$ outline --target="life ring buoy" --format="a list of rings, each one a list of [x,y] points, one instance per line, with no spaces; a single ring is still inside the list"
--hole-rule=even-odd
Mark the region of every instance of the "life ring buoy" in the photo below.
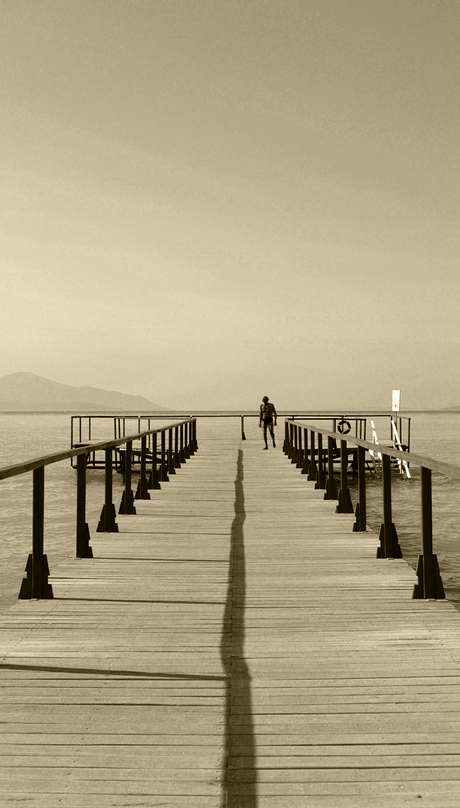
[[[350,422],[346,420],[343,420],[338,423],[337,428],[338,432],[344,435],[348,434],[351,430],[351,426]]]

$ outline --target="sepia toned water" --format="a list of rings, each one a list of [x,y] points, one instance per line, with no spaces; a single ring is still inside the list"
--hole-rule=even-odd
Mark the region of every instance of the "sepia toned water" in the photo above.
[[[32,473],[0,482],[0,612],[16,601],[31,543]],[[70,449],[70,414],[5,413],[0,415],[0,466],[10,465],[45,454]],[[45,548],[51,571],[61,559],[75,552],[76,473],[69,460],[45,468]],[[433,472],[433,515],[434,549],[438,556],[447,597],[460,609],[460,483]],[[413,413],[411,427],[411,450],[417,453],[460,465],[460,413]],[[406,560],[414,566],[420,551],[420,477],[418,467],[411,465],[412,480],[396,475],[392,476],[393,506],[393,519]],[[102,470],[87,470],[87,518],[91,535],[96,529],[104,498],[104,475]],[[241,436],[240,417],[233,418],[198,418],[198,440],[213,437],[234,438],[236,446]],[[382,517],[382,481],[368,477],[367,490],[368,508],[367,525],[378,532]],[[257,418],[247,418],[245,422],[246,439],[263,445]],[[102,440],[114,437],[112,419],[98,422],[98,432],[92,436]],[[390,442],[388,419],[375,420],[381,442]],[[115,473],[113,477],[114,503],[118,503],[121,497],[123,483],[121,475]],[[277,452],[282,446],[284,419],[279,418]],[[153,423],[152,427],[175,422],[172,417]],[[353,502],[357,497],[357,486],[350,484]],[[330,428],[330,422],[324,422],[325,428]]]

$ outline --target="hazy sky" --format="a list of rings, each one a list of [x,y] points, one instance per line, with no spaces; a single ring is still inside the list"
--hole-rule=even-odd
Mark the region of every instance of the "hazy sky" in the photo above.
[[[0,0],[1,119],[0,124],[1,353],[0,375],[25,370],[69,384],[98,386],[146,396],[161,405],[182,408],[256,408],[265,393],[281,408],[390,407],[392,388],[401,388],[403,409],[460,404],[459,254],[460,169],[460,0]]]

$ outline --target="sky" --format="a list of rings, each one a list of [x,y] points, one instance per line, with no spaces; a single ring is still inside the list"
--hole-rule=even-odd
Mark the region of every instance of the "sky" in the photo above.
[[[402,410],[460,405],[460,228],[460,107],[460,2],[449,0],[0,0],[0,163],[0,376],[24,370],[67,384],[95,386],[145,396],[161,406],[182,409],[256,409],[265,394],[281,409],[390,409],[392,389],[401,389]]]

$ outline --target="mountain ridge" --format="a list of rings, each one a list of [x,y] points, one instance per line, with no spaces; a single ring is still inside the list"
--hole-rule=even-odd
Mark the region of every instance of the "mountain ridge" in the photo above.
[[[93,412],[114,411],[165,411],[169,408],[162,407],[143,396],[138,396],[86,385],[78,387],[57,382],[30,372],[21,371],[0,377],[0,411],[61,411],[84,410]]]

